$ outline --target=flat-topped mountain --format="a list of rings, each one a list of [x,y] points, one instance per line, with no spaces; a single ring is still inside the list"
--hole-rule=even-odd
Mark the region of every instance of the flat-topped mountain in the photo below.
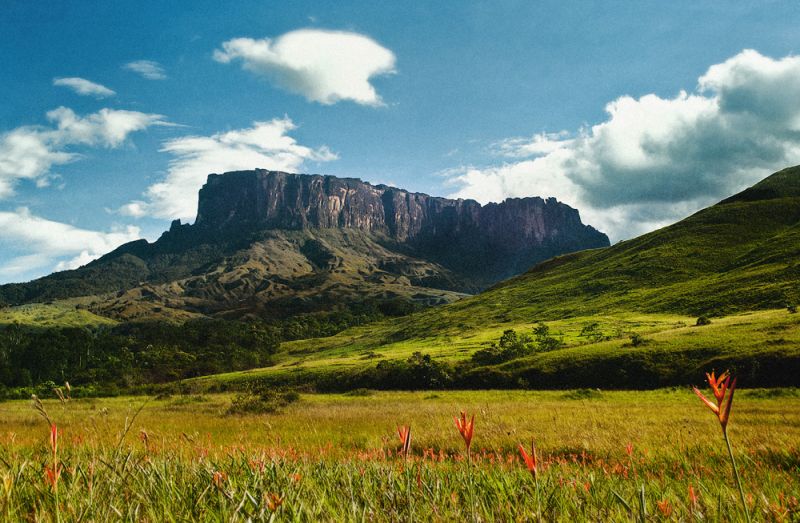
[[[13,304],[91,295],[99,296],[92,309],[102,314],[124,319],[167,316],[171,318],[201,315],[267,315],[306,312],[368,300],[403,300],[427,305],[450,301],[516,274],[552,256],[610,244],[606,235],[581,222],[578,211],[552,198],[517,198],[483,206],[472,200],[445,199],[348,178],[255,170],[210,175],[200,192],[197,219],[191,226],[176,220],[157,242],[134,241],[79,269],[54,274],[29,283],[0,286],[0,300]]]

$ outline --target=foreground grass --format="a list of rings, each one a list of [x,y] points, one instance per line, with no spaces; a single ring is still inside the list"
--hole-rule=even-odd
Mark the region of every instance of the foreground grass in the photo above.
[[[535,439],[541,456],[540,495],[543,520],[583,520],[626,521],[645,516],[653,520],[738,520],[742,518],[718,425],[687,389],[643,392],[503,392],[365,393],[361,395],[306,395],[280,413],[245,416],[226,416],[230,395],[180,396],[162,399],[123,398],[44,403],[61,432],[59,458],[65,467],[56,490],[43,480],[43,467],[51,464],[47,426],[26,401],[0,403],[0,514],[7,520],[73,520],[218,521],[277,518],[291,520],[536,520],[538,503],[532,480],[520,462],[515,445]],[[785,390],[737,392],[731,430],[751,510],[757,520],[790,521],[800,516],[800,393]],[[472,465],[463,460],[463,445],[451,418],[461,410],[477,414]],[[412,459],[406,463],[398,453],[397,426],[403,424],[413,427]]]

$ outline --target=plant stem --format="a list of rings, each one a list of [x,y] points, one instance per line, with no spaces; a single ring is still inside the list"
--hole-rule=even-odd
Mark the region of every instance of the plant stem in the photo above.
[[[749,523],[751,521],[748,508],[745,497],[741,481],[733,454],[731,444],[727,433],[727,429],[723,426],[723,433],[729,454],[738,488],[742,505],[745,513],[746,519]]]
[[[538,473],[534,473],[534,478],[536,491],[537,503],[537,519],[540,523],[542,520],[541,502],[540,493],[540,489],[539,484]]]

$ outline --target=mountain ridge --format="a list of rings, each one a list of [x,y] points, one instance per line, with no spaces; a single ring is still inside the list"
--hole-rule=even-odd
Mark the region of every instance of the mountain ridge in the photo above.
[[[28,283],[0,286],[0,300],[13,304],[97,295],[91,310],[120,319],[181,318],[210,314],[273,314],[277,307],[263,307],[265,301],[286,303],[294,299],[289,309],[309,312],[332,302],[337,291],[349,301],[359,301],[359,294],[381,301],[399,298],[426,305],[452,301],[528,268],[531,264],[564,252],[608,245],[608,237],[582,222],[578,211],[554,199],[522,198],[482,206],[473,200],[452,200],[364,182],[351,178],[254,170],[211,175],[198,195],[198,214],[194,225],[177,220],[153,243],[137,239],[76,270],[57,273]]]

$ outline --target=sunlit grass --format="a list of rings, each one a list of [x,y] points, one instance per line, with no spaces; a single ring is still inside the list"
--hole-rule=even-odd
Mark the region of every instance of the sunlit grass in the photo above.
[[[222,520],[269,519],[271,494],[284,499],[275,512],[279,518],[309,520],[409,520],[451,520],[471,513],[470,498],[478,519],[535,519],[536,507],[533,482],[515,447],[535,439],[541,463],[542,510],[546,520],[628,520],[641,514],[640,491],[644,485],[645,512],[656,520],[722,519],[728,521],[742,518],[717,422],[688,389],[641,392],[601,392],[589,390],[553,392],[497,391],[470,392],[360,393],[365,395],[307,395],[278,414],[227,416],[230,395],[178,396],[163,399],[119,398],[44,402],[60,432],[59,457],[65,469],[58,489],[61,519],[120,520]],[[730,427],[752,513],[757,520],[797,517],[800,479],[800,394],[791,389],[738,391]],[[26,401],[0,403],[0,481],[9,477],[11,486],[0,497],[0,513],[8,519],[53,519],[53,495],[42,474],[49,460],[48,426]],[[464,443],[452,420],[462,410],[475,416],[471,477],[464,462]],[[411,461],[404,466],[397,431],[398,425],[412,426]],[[688,493],[689,485],[700,495],[694,506]],[[475,496],[468,496],[468,481],[474,481]]]

